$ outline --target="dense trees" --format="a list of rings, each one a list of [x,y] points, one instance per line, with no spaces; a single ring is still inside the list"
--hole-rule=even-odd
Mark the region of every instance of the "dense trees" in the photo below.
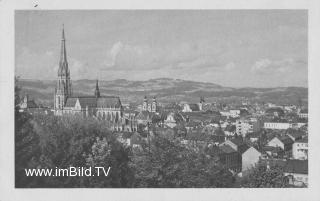
[[[289,182],[288,178],[284,176],[283,170],[282,167],[278,166],[274,166],[268,167],[264,165],[258,165],[250,170],[250,173],[243,178],[242,177],[240,187],[255,188],[278,188],[289,187]]]
[[[147,144],[140,149],[135,150],[135,156],[133,162],[133,167],[135,170],[135,187],[232,187],[233,183],[233,177],[230,172],[223,169],[221,165],[216,163],[205,155],[204,153],[198,153],[187,149],[167,139],[158,136],[153,139],[149,147]]]
[[[28,113],[20,113],[18,104],[20,103],[20,99],[19,95],[20,89],[16,83],[15,90],[15,181],[17,187],[22,187],[32,182],[32,178],[26,178],[25,175],[24,168],[28,168],[28,164],[32,159],[34,157],[39,157],[39,136],[34,132],[33,127],[30,120],[31,118]]]

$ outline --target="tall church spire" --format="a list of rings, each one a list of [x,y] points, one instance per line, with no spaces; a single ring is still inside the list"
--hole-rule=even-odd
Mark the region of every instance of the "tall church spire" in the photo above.
[[[59,115],[62,114],[62,111],[65,105],[68,98],[71,97],[72,93],[70,76],[70,72],[68,68],[67,56],[66,53],[65,38],[64,27],[62,27],[61,51],[58,73],[57,85],[55,91],[55,97],[54,102],[55,114]]]
[[[100,97],[100,93],[98,84],[98,80],[96,80],[96,84],[95,93],[95,97],[98,97],[96,98]]]
[[[60,53],[60,57],[59,68],[58,75],[68,75],[69,73],[67,58],[66,48],[65,41],[64,25],[63,24],[62,31],[61,48]]]

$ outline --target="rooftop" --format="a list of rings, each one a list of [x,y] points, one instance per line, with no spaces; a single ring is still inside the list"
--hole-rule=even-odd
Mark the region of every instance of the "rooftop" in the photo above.
[[[308,160],[288,160],[284,168],[284,172],[289,173],[307,174],[308,174]]]

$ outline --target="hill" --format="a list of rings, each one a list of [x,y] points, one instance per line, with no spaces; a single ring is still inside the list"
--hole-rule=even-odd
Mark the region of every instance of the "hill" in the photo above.
[[[246,99],[262,102],[271,102],[279,104],[297,104],[299,99],[306,103],[308,99],[308,89],[303,87],[288,87],[266,88],[239,88],[223,87],[223,86],[211,83],[190,81],[178,79],[162,78],[157,79],[152,79],[145,81],[131,81],[123,79],[108,81],[99,81],[100,90],[102,95],[115,95],[120,96],[122,103],[141,103],[145,95],[150,96],[156,96],[158,101],[162,103],[177,102],[183,101],[188,102],[198,102],[200,96],[204,96],[207,102],[212,102],[216,101],[229,102],[237,100]],[[53,98],[56,81],[50,80],[25,80],[21,79],[18,84],[22,87],[22,94],[28,94],[38,102],[49,106],[53,104]],[[95,80],[76,80],[72,82],[74,96],[75,95],[93,95],[95,86]]]

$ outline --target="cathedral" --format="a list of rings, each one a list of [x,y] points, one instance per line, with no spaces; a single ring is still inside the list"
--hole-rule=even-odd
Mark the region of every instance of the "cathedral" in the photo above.
[[[73,115],[75,114],[79,114],[85,117],[91,116],[96,118],[100,120],[111,122],[112,126],[111,130],[120,131],[127,131],[131,132],[137,130],[137,125],[134,117],[130,114],[125,114],[119,97],[115,96],[101,96],[97,79],[94,91],[93,96],[73,96],[72,85],[70,77],[70,71],[68,67],[66,48],[65,42],[65,38],[64,27],[62,30],[61,48],[57,83],[54,94],[54,114],[58,116],[69,114]]]

